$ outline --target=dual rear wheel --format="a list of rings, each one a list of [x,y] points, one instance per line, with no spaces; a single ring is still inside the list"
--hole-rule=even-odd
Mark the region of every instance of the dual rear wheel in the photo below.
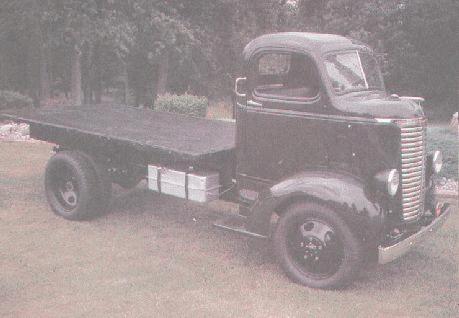
[[[106,169],[84,153],[77,151],[60,151],[49,160],[46,168],[45,177],[45,190],[48,201],[54,213],[67,219],[74,220],[81,220],[93,217],[105,211],[109,204],[111,196],[111,181]]]

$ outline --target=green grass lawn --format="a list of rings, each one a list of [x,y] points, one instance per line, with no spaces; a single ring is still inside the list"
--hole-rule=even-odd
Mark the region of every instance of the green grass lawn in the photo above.
[[[444,126],[433,126],[428,128],[427,133],[427,147],[429,152],[436,150],[442,151],[444,164],[442,170],[439,175],[441,177],[445,177],[451,179],[458,179],[458,136],[449,129],[445,124]]]
[[[232,233],[218,231],[211,226],[217,217],[235,211],[234,207],[226,207],[220,202],[210,205],[202,205],[152,193],[141,188],[128,192],[117,191],[108,214],[88,222],[70,222],[54,215],[48,207],[43,190],[43,172],[52,147],[42,143],[0,143],[0,317],[257,317],[455,317],[459,311],[459,278],[458,274],[459,252],[459,216],[457,212],[457,200],[453,200],[455,212],[440,231],[398,260],[383,266],[372,266],[364,270],[354,284],[346,290],[334,291],[314,290],[297,285],[288,280],[277,265],[268,242],[254,242]]]

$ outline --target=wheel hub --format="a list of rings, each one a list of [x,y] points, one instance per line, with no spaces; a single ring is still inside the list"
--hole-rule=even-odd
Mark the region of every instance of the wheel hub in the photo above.
[[[65,184],[65,189],[68,191],[73,191],[74,187],[73,182],[71,181],[67,181]]]
[[[292,228],[296,243],[292,243],[292,252],[300,266],[307,272],[313,275],[327,276],[336,272],[340,265],[342,260],[342,252],[341,247],[331,226],[324,222],[319,220],[307,220],[302,222],[297,223],[297,227]]]
[[[303,248],[304,258],[305,259],[310,259],[314,261],[318,261],[321,253],[325,246],[325,244],[317,238],[313,236],[308,236],[300,243],[300,247]]]
[[[62,185],[58,190],[61,197],[64,203],[71,208],[75,207],[77,205],[78,199],[78,193],[76,190],[76,188],[73,180],[65,180]]]

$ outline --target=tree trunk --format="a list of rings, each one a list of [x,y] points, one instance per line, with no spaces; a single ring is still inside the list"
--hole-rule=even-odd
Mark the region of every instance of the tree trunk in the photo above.
[[[161,56],[160,63],[158,69],[158,77],[156,87],[156,94],[158,95],[162,95],[166,93],[167,88],[167,84],[169,67],[169,55],[167,51]]]
[[[41,66],[41,50],[43,41],[41,40],[43,39],[40,27],[39,20],[34,16],[31,20],[28,26],[29,32],[28,36],[28,40],[26,44],[28,48],[25,62],[26,64],[28,88],[29,96],[32,98],[34,107],[40,107],[40,88],[41,88],[40,84],[41,78],[40,74]],[[37,8],[35,6],[34,11],[36,12]]]
[[[155,102],[158,95],[157,87],[158,83],[159,82],[155,81],[150,82],[152,83],[151,88],[150,87],[151,97],[147,92],[145,100],[145,105],[151,107],[151,109],[154,109],[155,107]],[[147,96],[151,98],[147,100]],[[154,72],[153,76],[154,75],[158,72]]]
[[[40,52],[39,45],[41,45],[37,43],[37,34],[31,33],[28,41],[29,48],[26,60],[26,64],[28,88],[28,95],[32,98],[34,107],[40,107],[40,55],[32,52]]]
[[[96,73],[94,79],[94,83],[93,88],[94,92],[95,104],[100,104],[102,101],[102,95],[103,90],[101,77],[100,74],[98,67],[96,67],[97,72]]]
[[[94,48],[90,44],[86,42],[82,47],[81,58],[80,57],[81,63],[80,65],[81,69],[81,80],[83,99],[83,103],[86,105],[91,104],[93,100],[92,97],[92,90],[94,73],[93,68],[93,52]]]
[[[101,57],[101,45],[97,43],[94,47],[92,67],[93,71],[92,85],[92,89],[94,92],[95,104],[100,104],[102,101],[102,93],[103,89],[102,84],[102,80]]]
[[[41,103],[46,102],[50,97],[50,79],[49,70],[48,55],[48,51],[44,45],[42,45],[40,57],[40,97]]]
[[[123,62],[123,75],[122,73],[123,79],[123,99],[122,101],[123,105],[127,105],[128,103],[129,86],[128,67],[127,63],[125,62]]]
[[[79,46],[75,44],[72,51],[71,62],[71,98],[73,105],[82,105],[81,86],[81,78],[82,80],[81,73],[81,52]]]
[[[7,80],[6,76],[7,72],[6,63],[6,59],[2,53],[4,52],[0,52],[0,90],[3,89],[5,89],[7,86]]]
[[[94,92],[95,104],[100,104],[102,101],[102,87],[101,82],[100,80],[96,80],[94,87]]]

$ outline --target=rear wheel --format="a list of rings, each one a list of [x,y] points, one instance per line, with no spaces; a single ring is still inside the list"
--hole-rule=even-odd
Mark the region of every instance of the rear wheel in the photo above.
[[[54,155],[49,161],[46,168],[45,177],[45,189],[48,201],[53,211],[58,215],[71,220],[80,220],[94,216],[108,206],[110,198],[109,194],[111,187],[108,186],[106,178],[102,176],[100,170],[85,154],[75,151],[63,151]]]
[[[274,249],[281,266],[289,277],[296,282],[309,287],[329,289],[344,287],[352,281],[361,268],[363,257],[363,250],[361,242],[352,233],[347,225],[337,213],[328,207],[319,204],[306,202],[290,206],[281,216],[277,225],[273,238]]]

